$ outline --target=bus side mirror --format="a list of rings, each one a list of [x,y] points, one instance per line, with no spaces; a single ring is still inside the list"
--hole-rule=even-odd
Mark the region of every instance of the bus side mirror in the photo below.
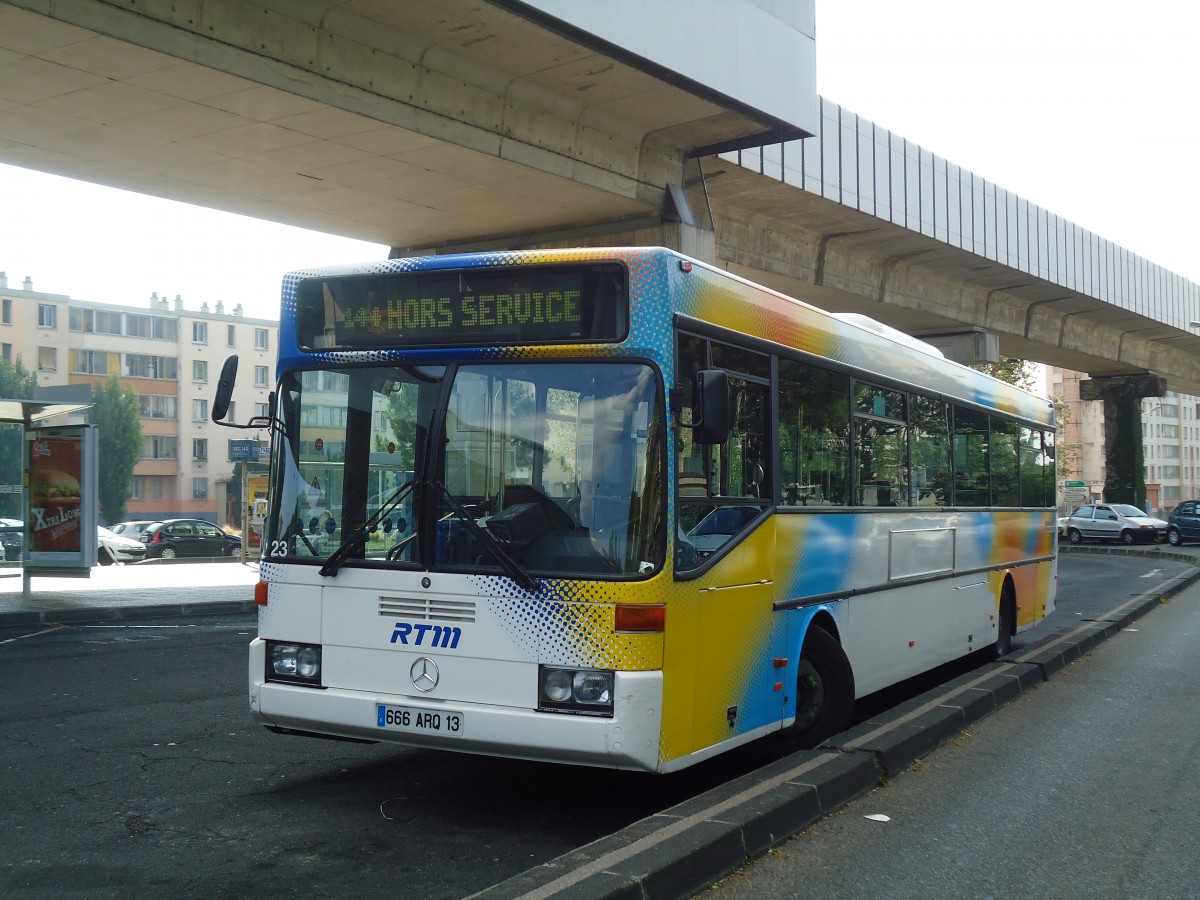
[[[729,435],[729,411],[728,376],[724,370],[701,370],[695,375],[694,395],[696,399],[696,409],[699,413],[699,420],[693,424],[693,440],[699,444],[723,444]]]
[[[231,401],[238,365],[238,359],[237,355],[231,355],[224,362],[218,383],[212,409],[212,421],[219,422],[226,416]]]

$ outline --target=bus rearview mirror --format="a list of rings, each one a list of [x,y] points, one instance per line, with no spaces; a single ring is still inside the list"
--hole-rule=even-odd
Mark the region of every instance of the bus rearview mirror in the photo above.
[[[729,412],[728,379],[727,373],[722,370],[702,370],[696,373],[694,391],[699,420],[694,423],[693,440],[700,444],[721,444],[727,439],[729,431]]]
[[[231,355],[224,362],[218,383],[212,409],[212,418],[213,422],[219,422],[225,418],[231,401],[238,365],[238,359],[237,355]]]

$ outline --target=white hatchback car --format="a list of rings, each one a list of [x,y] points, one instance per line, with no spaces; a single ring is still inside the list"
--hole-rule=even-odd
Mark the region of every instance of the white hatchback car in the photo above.
[[[1067,536],[1072,544],[1078,544],[1087,539],[1119,541],[1129,545],[1141,542],[1155,543],[1166,538],[1168,522],[1151,516],[1131,504],[1096,504],[1083,506],[1076,509],[1067,522]]]
[[[97,526],[99,545],[97,559],[98,565],[110,565],[115,562],[127,563],[138,562],[144,559],[146,555],[146,547],[141,541],[117,534],[102,526]]]

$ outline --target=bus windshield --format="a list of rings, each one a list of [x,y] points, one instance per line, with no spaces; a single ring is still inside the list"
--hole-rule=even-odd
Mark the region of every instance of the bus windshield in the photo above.
[[[291,371],[281,381],[279,411],[284,438],[275,456],[267,556],[322,564],[330,576],[343,565],[385,566],[510,575],[526,586],[543,577],[643,578],[661,569],[665,554],[665,417],[660,382],[654,370],[642,362],[526,362],[497,364],[396,366]]]

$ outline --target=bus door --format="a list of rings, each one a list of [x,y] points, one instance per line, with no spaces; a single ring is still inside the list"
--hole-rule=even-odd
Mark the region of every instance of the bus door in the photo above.
[[[770,515],[774,485],[770,444],[770,359],[766,355],[690,335],[679,336],[679,382],[683,390],[682,417],[684,425],[690,424],[693,373],[702,368],[725,369],[729,379],[730,431],[723,444],[700,444],[687,426],[676,429],[676,578],[695,590],[683,590],[680,611],[669,616],[668,651],[687,645],[678,658],[681,668],[691,670],[695,735],[703,746],[779,720],[789,688],[775,689],[782,672],[775,660],[785,653],[785,618],[775,615],[774,522]],[[680,639],[684,625],[689,640]]]

